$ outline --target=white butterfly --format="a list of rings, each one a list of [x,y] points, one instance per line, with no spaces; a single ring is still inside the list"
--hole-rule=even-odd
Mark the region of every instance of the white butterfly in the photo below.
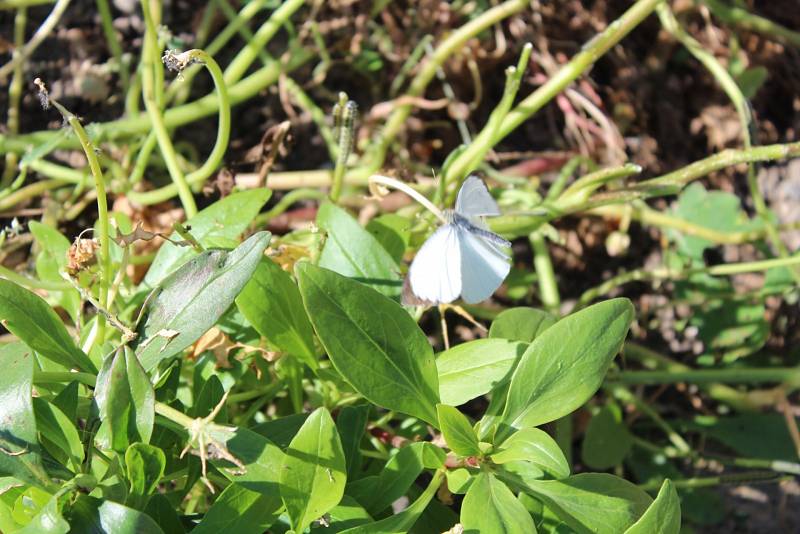
[[[475,303],[485,300],[495,292],[510,271],[509,256],[505,250],[512,244],[489,230],[481,217],[500,215],[499,208],[481,179],[471,174],[464,182],[458,193],[454,210],[445,210],[444,215],[448,222],[433,233],[419,250],[410,267],[408,281],[412,293],[417,299],[430,303],[450,303],[460,296],[466,303]]]

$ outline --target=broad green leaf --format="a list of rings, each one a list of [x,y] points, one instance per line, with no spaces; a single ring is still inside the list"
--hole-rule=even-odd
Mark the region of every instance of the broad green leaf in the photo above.
[[[251,279],[236,299],[236,304],[249,323],[265,338],[278,349],[297,357],[314,370],[318,367],[313,338],[313,330],[303,306],[302,299],[298,288],[292,277],[273,261],[264,258],[259,264]]]
[[[194,402],[187,414],[193,417],[205,417],[218,405],[225,393],[224,388],[220,380],[216,375],[212,375],[205,379],[199,378],[196,365],[193,386],[194,391],[193,398]],[[219,423],[223,423],[227,421],[227,406],[223,405],[214,420]]]
[[[79,470],[84,457],[84,451],[78,431],[75,425],[58,407],[42,398],[33,398],[33,405],[36,418],[36,425],[41,437],[41,443],[55,458],[64,464],[70,463],[70,469],[75,472]]]
[[[59,508],[59,497],[54,495],[32,520],[23,529],[16,531],[19,534],[65,534],[71,530],[68,522],[63,518]]]
[[[136,350],[143,367],[148,371],[156,367],[159,362],[181,352],[193,343],[217,322],[252,276],[270,239],[269,232],[259,232],[248,239],[232,251],[220,250],[208,250],[186,263],[165,279],[156,290],[157,294],[148,302],[146,316],[139,326]]]
[[[59,394],[52,400],[52,404],[60,409],[73,423],[77,422],[78,397],[79,383],[78,381],[73,380],[63,388]]]
[[[534,308],[526,307],[518,307],[505,310],[498,315],[491,324],[489,331],[489,338],[499,338],[527,343],[531,342],[548,328],[557,322],[557,318],[548,312]]]
[[[653,501],[647,493],[628,481],[606,473],[587,473],[577,475],[561,480],[539,481],[530,481],[528,489],[533,496],[541,500],[562,520],[578,533],[617,534],[624,531],[638,520]]]
[[[460,344],[439,354],[436,359],[439,387],[442,403],[452,406],[458,406],[478,397],[507,382],[516,363],[525,350],[526,344],[500,339],[481,339]]]
[[[461,467],[459,468],[451,469],[447,469],[445,474],[446,474],[448,490],[455,494],[465,494],[474,479],[471,475],[468,469]]]
[[[272,194],[270,190],[262,188],[233,193],[202,210],[184,224],[196,240],[206,248],[232,248],[236,246],[237,238],[245,231]],[[169,242],[164,242],[155,257],[143,281],[143,285],[154,288],[179,266],[185,263],[196,254],[191,247],[173,245]],[[171,240],[180,241],[181,237],[176,233],[172,233]]]
[[[148,443],[152,433],[155,415],[155,393],[148,377],[136,356],[130,348],[124,345],[106,359],[98,376],[95,392],[95,399],[104,428],[101,434],[107,442],[106,446],[120,452],[124,452],[130,444],[139,441]]]
[[[39,296],[10,281],[0,278],[0,319],[7,329],[40,355],[69,368],[76,367],[82,371],[97,372],[96,368],[89,358],[77,347],[59,318],[47,303]]]
[[[372,523],[373,519],[360,504],[350,497],[345,495],[339,504],[335,507],[327,514],[329,525],[328,527],[316,528],[312,530],[313,534],[333,534],[352,527]]]
[[[280,488],[281,496],[295,532],[302,532],[310,523],[323,515],[339,503],[343,495],[346,481],[346,463],[339,436],[330,414],[323,408],[319,408],[310,415],[290,444],[285,454],[280,480]]]
[[[405,494],[424,469],[438,469],[443,466],[445,454],[442,449],[427,442],[417,442],[402,448],[389,460],[381,471],[379,475],[366,477],[348,484],[346,493],[354,498],[373,516],[377,515],[382,512],[394,502]]]
[[[475,456],[481,453],[478,443],[478,437],[466,416],[461,413],[458,409],[440,403],[437,407],[440,428],[448,446],[452,451],[461,456]]]
[[[7,474],[27,483],[47,488],[49,479],[42,466],[40,448],[37,438],[37,430],[32,401],[32,382],[34,363],[34,356],[32,351],[20,342],[0,346],[0,360],[3,366],[3,372],[0,376],[0,406],[2,406],[2,417],[0,417],[0,446],[9,453],[0,453],[0,474]]]
[[[192,534],[216,534],[224,532],[232,534],[260,534],[266,531],[278,517],[269,497],[246,488],[236,483],[232,483],[219,495],[198,525],[192,530]]]
[[[408,532],[414,525],[430,503],[437,491],[441,482],[442,476],[441,472],[437,472],[424,492],[407,508],[401,512],[376,522],[361,525],[341,531],[341,534],[400,534]]]
[[[80,494],[71,508],[68,519],[73,532],[80,532],[104,534],[162,534],[162,530],[154,520],[144,513],[109,500],[104,500]]]
[[[144,509],[150,496],[157,491],[160,479],[163,477],[166,465],[166,456],[160,448],[143,443],[133,443],[125,453],[125,464],[128,481],[130,485],[127,504],[136,509]]]
[[[55,228],[36,221],[29,221],[28,227],[40,247],[40,251],[36,258],[36,269],[38,277],[43,281],[65,283],[60,273],[67,267],[67,255],[70,245],[70,241]],[[78,323],[81,301],[79,292],[73,288],[68,288],[62,291],[48,291],[48,300],[64,308],[70,316],[74,323]]]
[[[171,503],[164,494],[157,493],[152,496],[147,505],[145,511],[162,529],[166,534],[183,534],[185,530],[175,509]]]
[[[628,299],[618,298],[596,304],[560,320],[533,341],[523,355],[512,377],[503,416],[503,424],[516,428],[534,427],[554,420],[572,412],[592,396],[600,386],[611,362],[621,348],[634,315],[633,307]]]
[[[412,224],[408,218],[392,213],[386,213],[370,220],[365,229],[382,245],[397,264],[400,264],[410,239],[410,231]]]
[[[347,212],[331,203],[325,203],[320,206],[317,217],[318,226],[327,232],[327,237],[319,261],[319,266],[329,269],[347,277],[355,279],[388,296],[399,296],[402,286],[397,263],[381,244],[351,216]]]
[[[712,440],[717,441],[730,448],[741,456],[747,457],[797,462],[797,451],[793,445],[793,441],[784,416],[776,413],[749,413],[743,414],[717,417],[704,415],[694,417],[692,421],[678,420],[673,423],[680,431],[699,432]]]
[[[671,481],[667,479],[663,483],[657,497],[636,523],[626,530],[624,534],[679,534],[681,524],[681,504],[676,490]]]
[[[439,401],[436,368],[431,347],[423,332],[400,305],[365,285],[309,263],[301,263],[296,266],[300,288],[306,310],[319,337],[337,371],[362,395],[379,406],[416,416],[435,426],[437,422],[435,406]]]
[[[606,470],[622,463],[632,445],[632,438],[622,419],[621,411],[616,405],[608,404],[592,416],[587,427],[582,446],[581,458],[590,467],[597,470]]]
[[[675,216],[688,222],[701,227],[725,233],[749,230],[754,223],[748,219],[741,207],[741,203],[738,197],[728,192],[720,191],[707,191],[702,184],[695,182],[683,189],[678,198],[674,211]],[[706,248],[715,246],[715,243],[705,238],[694,235],[686,235],[676,230],[671,230],[667,233],[676,243],[680,252],[689,257],[699,260],[703,260],[703,252]]]
[[[563,478],[569,476],[570,472],[568,463],[561,449],[552,437],[542,430],[535,428],[526,428],[517,431],[499,445],[494,453],[490,457],[495,464],[503,464],[515,461],[526,461],[535,465],[554,478]]]
[[[370,410],[370,406],[366,404],[362,404],[354,406],[346,406],[341,409],[336,420],[337,431],[341,439],[342,445],[346,460],[348,480],[352,480],[360,467],[361,456],[360,449],[360,445],[365,432]]]
[[[706,301],[703,305],[693,308],[690,324],[699,329],[698,338],[704,343],[706,359],[712,362],[728,363],[756,352],[762,348],[767,341],[770,331],[770,325],[766,318],[766,308],[762,301],[749,302],[736,299],[722,299],[720,300]],[[698,360],[705,357],[701,355]]]
[[[225,460],[218,459],[212,461],[216,468],[230,480],[242,487],[260,494],[267,499],[259,500],[259,505],[265,515],[269,514],[277,517],[282,505],[279,488],[279,482],[285,455],[276,445],[267,439],[251,431],[241,428],[219,427],[216,431],[211,433],[212,438],[228,449],[229,453],[240,462],[241,466],[235,465]]]
[[[305,413],[298,413],[284,417],[258,424],[250,428],[251,431],[268,438],[272,442],[282,449],[285,449],[302,426],[309,414]]]
[[[493,533],[518,534],[527,534],[537,532],[534,523],[530,515],[523,505],[518,501],[512,491],[502,482],[489,473],[481,472],[468,490],[462,503],[460,521],[464,528],[464,534],[489,534]]]

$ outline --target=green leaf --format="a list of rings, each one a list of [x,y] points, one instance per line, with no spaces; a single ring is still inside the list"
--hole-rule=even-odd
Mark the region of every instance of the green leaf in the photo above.
[[[318,367],[314,344],[312,327],[303,306],[302,299],[298,288],[292,277],[273,261],[262,260],[250,280],[236,299],[236,304],[249,323],[265,338],[278,349],[297,357],[314,370]]]
[[[550,435],[538,428],[526,428],[517,431],[499,445],[494,453],[490,457],[495,464],[504,464],[515,461],[528,461],[555,478],[563,478],[569,476],[570,472],[569,465],[560,447]]]
[[[452,406],[458,406],[489,392],[507,382],[516,363],[527,348],[525,344],[501,339],[480,339],[457,345],[439,354],[436,360],[440,395],[443,403]]]
[[[461,413],[458,409],[440,403],[437,407],[439,425],[448,446],[452,451],[461,456],[476,456],[481,453],[478,443],[478,437],[466,416]]]
[[[373,522],[373,519],[360,504],[350,497],[345,495],[337,506],[332,509],[328,514],[330,526],[312,529],[313,534],[333,534],[352,527],[367,524]]]
[[[232,248],[236,246],[236,239],[245,231],[271,195],[271,191],[265,188],[236,192],[210,205],[198,213],[183,225],[190,229],[190,233],[204,248]],[[191,247],[173,245],[169,242],[164,242],[153,261],[143,281],[143,285],[154,288],[179,266],[186,263],[195,253]],[[173,233],[171,239],[178,241],[182,239],[177,233]]]
[[[366,404],[361,404],[356,406],[346,406],[341,409],[337,417],[336,422],[337,430],[341,440],[346,460],[347,468],[347,476],[348,480],[352,480],[359,469],[361,459],[360,446],[366,427],[370,410],[370,406]]]
[[[503,482],[499,481],[490,473],[482,472],[476,478],[465,495],[461,508],[460,521],[464,528],[464,534],[488,534],[492,533],[519,534],[535,533],[536,529],[530,514]]]
[[[740,88],[744,97],[747,99],[752,99],[763,85],[768,77],[769,72],[767,68],[761,65],[744,70],[744,71],[736,77],[736,83]]]
[[[46,504],[23,529],[16,531],[19,534],[65,534],[70,531],[70,524],[62,517],[59,504],[59,496],[53,496]]]
[[[112,355],[107,357],[98,376],[95,392],[95,400],[98,406],[100,418],[103,422],[102,441],[108,442],[105,446],[119,452],[124,452],[130,444],[139,441],[147,443],[151,437],[155,415],[155,393],[148,377],[136,356],[130,348],[125,346],[120,348]]]
[[[339,503],[343,495],[346,481],[346,463],[339,436],[330,414],[323,408],[319,408],[310,415],[288,447],[281,471],[280,484],[281,496],[295,532],[301,532],[313,521],[323,515]]]
[[[663,482],[657,497],[636,523],[626,530],[624,534],[679,534],[681,524],[681,515],[680,500],[672,482],[668,479]]]
[[[269,232],[258,232],[232,251],[220,250],[208,250],[186,263],[162,282],[147,306],[146,319],[142,321],[137,331],[139,335],[136,341],[137,354],[145,370],[150,371],[161,361],[179,353],[192,344],[217,322],[252,276],[270,239]]]
[[[84,495],[79,495],[76,501],[71,508],[68,519],[73,532],[81,532],[103,534],[162,534],[162,530],[156,522],[146,514],[109,500],[102,500]]]
[[[599,470],[609,469],[622,463],[632,446],[632,438],[629,431],[622,421],[622,415],[620,410],[616,405],[608,404],[594,414],[588,425],[582,445],[582,459],[589,467]]]
[[[130,484],[130,490],[126,504],[137,509],[144,509],[150,496],[157,491],[159,482],[164,475],[166,464],[166,458],[164,453],[160,448],[143,443],[133,443],[125,453],[125,463],[128,480]]]
[[[727,192],[719,191],[708,192],[702,184],[695,182],[688,186],[680,193],[675,208],[675,216],[695,225],[720,232],[727,233],[749,230],[753,224],[741,208],[741,202],[737,196]],[[675,230],[671,230],[667,233],[676,243],[679,251],[686,256],[699,260],[703,260],[703,251],[707,248],[715,246],[715,243],[705,238],[692,235],[686,235]]]
[[[317,217],[317,222],[320,228],[326,231],[327,238],[319,260],[319,266],[329,269],[349,278],[353,278],[388,296],[399,296],[402,286],[399,274],[399,267],[393,258],[371,234],[359,225],[357,221],[345,211],[331,203],[325,203],[320,206]]]
[[[52,400],[52,404],[60,409],[73,423],[77,422],[78,393],[79,387],[79,381],[73,380],[65,386],[63,390]]]
[[[557,318],[548,312],[534,308],[524,307],[517,307],[502,311],[494,320],[491,325],[488,334],[490,338],[499,338],[527,343],[531,342],[548,328],[557,322]]]
[[[269,497],[233,482],[218,497],[197,526],[191,530],[192,534],[214,534],[225,532],[232,534],[259,534],[265,532],[275,521],[278,517]]]
[[[148,503],[145,511],[162,529],[165,533],[172,534],[183,534],[185,530],[171,502],[162,493],[156,493],[151,498]]]
[[[267,438],[282,449],[286,448],[308,417],[308,413],[298,413],[254,425],[250,430]]]
[[[393,213],[387,213],[371,219],[365,228],[386,250],[392,258],[398,265],[402,262],[403,256],[410,240],[410,229],[412,225],[411,221],[407,218]]]
[[[523,355],[512,377],[503,416],[503,423],[514,428],[533,427],[552,421],[572,412],[592,396],[600,386],[611,362],[621,348],[634,315],[633,307],[628,299],[618,298],[596,304],[560,320],[533,341]]]
[[[83,371],[96,372],[96,368],[89,358],[77,347],[59,318],[46,302],[35,294],[10,281],[0,278],[0,320],[8,330],[39,354],[68,368],[75,367]]]
[[[728,363],[757,352],[766,344],[770,331],[770,324],[766,319],[766,309],[762,301],[749,302],[736,299],[724,299],[705,302],[702,306],[694,307],[690,323],[699,329],[698,337],[704,344],[706,350],[712,357],[712,361],[721,361]]]
[[[443,475],[441,472],[437,472],[424,492],[407,508],[401,512],[376,522],[360,525],[340,532],[342,534],[400,534],[408,532],[414,525],[430,503],[439,487]]]
[[[79,470],[84,458],[84,450],[76,425],[58,407],[42,398],[33,398],[33,404],[37,428],[41,436],[41,443],[56,459],[65,464],[69,461],[71,469],[75,472]]]
[[[256,492],[270,499],[261,501],[261,505],[266,513],[277,514],[282,507],[279,489],[279,482],[285,455],[276,445],[267,439],[247,429],[239,428],[232,430],[228,427],[222,427],[211,435],[225,446],[228,450],[244,467],[236,466],[225,460],[216,459],[211,461],[218,470],[230,480],[247,489]]]
[[[3,372],[0,376],[0,406],[2,406],[2,417],[0,417],[0,445],[6,452],[0,452],[0,474],[7,474],[27,483],[46,488],[50,485],[49,478],[42,465],[40,447],[37,441],[37,430],[32,401],[32,382],[34,362],[34,356],[31,350],[20,342],[0,346],[0,361],[3,365]]]
[[[405,494],[424,469],[438,469],[444,465],[445,454],[442,449],[427,442],[417,442],[402,448],[389,460],[381,471],[379,475],[366,477],[348,484],[346,493],[354,498],[373,516],[377,515],[382,512],[394,502]]]
[[[641,517],[652,501],[648,494],[628,481],[605,473],[588,473],[576,475],[562,480],[538,481],[529,481],[528,491],[536,498],[541,500],[562,520],[578,533],[616,534],[631,526]]]
[[[783,415],[774,413],[750,413],[723,417],[711,416],[697,416],[691,421],[682,420],[673,422],[680,431],[701,432],[705,437],[719,442],[730,448],[739,455],[744,457],[797,462],[797,453],[790,432],[787,427],[786,420]]]
[[[365,285],[309,263],[299,263],[296,269],[305,308],[318,335],[337,371],[360,393],[372,402],[388,409],[410,414],[435,425],[437,421],[435,406],[439,402],[436,369],[432,349],[427,339],[416,323],[400,305]]]
[[[36,271],[39,278],[44,281],[63,283],[64,281],[60,273],[67,267],[67,255],[70,245],[70,241],[55,228],[36,221],[30,221],[27,226],[40,247],[40,251],[36,258]],[[48,300],[64,308],[70,316],[74,323],[78,324],[81,301],[79,292],[73,288],[69,288],[62,291],[48,291]]]

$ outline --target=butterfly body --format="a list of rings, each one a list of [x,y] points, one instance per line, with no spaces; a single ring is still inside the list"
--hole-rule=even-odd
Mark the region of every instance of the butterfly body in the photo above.
[[[473,175],[466,179],[459,192],[454,209],[444,211],[446,224],[436,230],[421,247],[409,270],[409,286],[417,300],[429,303],[449,303],[461,296],[466,303],[475,303],[487,299],[498,288],[510,270],[509,255],[505,250],[512,244],[489,230],[483,222],[483,217],[499,215],[499,208],[481,180]]]

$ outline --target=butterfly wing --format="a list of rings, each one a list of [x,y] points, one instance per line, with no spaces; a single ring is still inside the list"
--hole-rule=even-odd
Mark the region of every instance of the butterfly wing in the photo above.
[[[409,282],[413,294],[421,300],[433,303],[450,303],[460,295],[462,285],[461,270],[461,248],[459,242],[465,232],[454,225],[447,224],[437,229],[427,240],[419,250],[409,269]]]
[[[459,242],[461,250],[461,270],[462,282],[461,295],[463,300],[468,303],[478,303],[490,297],[502,283],[510,271],[509,256],[501,249],[481,236],[466,230],[462,230]]]
[[[470,175],[463,183],[457,195],[455,206],[455,211],[461,215],[469,217],[490,216],[497,216],[501,214],[497,204],[490,194],[486,186],[482,180],[474,175]]]

